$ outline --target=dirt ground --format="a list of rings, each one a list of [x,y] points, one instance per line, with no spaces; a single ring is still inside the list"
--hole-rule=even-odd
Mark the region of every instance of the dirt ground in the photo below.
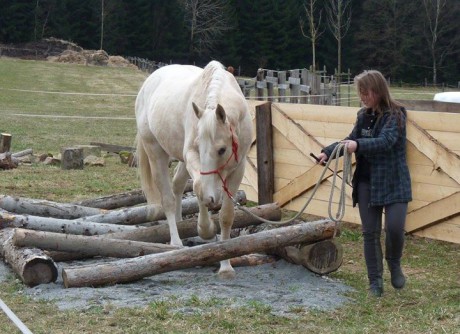
[[[237,274],[234,280],[223,280],[218,278],[214,267],[203,267],[164,273],[146,278],[136,282],[105,287],[93,288],[72,288],[66,289],[63,285],[61,274],[55,283],[44,284],[31,288],[24,286],[22,293],[36,300],[46,300],[55,302],[59,309],[86,309],[96,306],[127,307],[143,307],[155,301],[166,300],[172,297],[181,299],[185,301],[197,297],[201,300],[217,299],[229,307],[240,307],[256,302],[270,307],[273,314],[284,316],[294,316],[293,309],[310,309],[329,310],[337,308],[353,301],[344,295],[352,289],[338,281],[312,273],[303,267],[281,260],[274,263],[250,267],[235,267]],[[0,282],[5,280],[13,274],[10,268],[0,261]],[[199,311],[188,306],[175,311],[186,313]],[[71,265],[61,263],[59,272],[65,266]],[[78,262],[72,262],[72,266],[78,265]],[[89,264],[87,259],[83,264]]]

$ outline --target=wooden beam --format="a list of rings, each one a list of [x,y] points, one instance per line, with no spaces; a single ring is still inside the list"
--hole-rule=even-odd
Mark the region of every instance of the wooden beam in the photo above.
[[[256,113],[257,153],[258,188],[258,203],[260,204],[273,203],[274,183],[273,154],[272,125],[272,120],[271,103],[267,103],[256,107]]]
[[[407,214],[405,229],[407,233],[413,233],[446,220],[446,219],[460,214],[460,192],[457,192],[440,200],[432,202],[431,203],[411,212]]]
[[[436,169],[440,168],[445,172],[460,185],[460,156],[455,153],[438,141],[416,123],[408,118],[407,125],[407,139],[414,144],[417,149],[428,157],[433,163],[433,168]]]

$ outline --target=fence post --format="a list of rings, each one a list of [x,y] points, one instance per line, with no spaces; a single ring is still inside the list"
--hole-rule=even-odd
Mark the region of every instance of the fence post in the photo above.
[[[299,99],[300,91],[300,79],[299,70],[297,69],[295,70],[290,70],[290,75],[289,80],[291,92],[290,103],[298,103]]]
[[[284,103],[285,101],[286,103],[286,91],[288,87],[288,85],[286,79],[286,71],[282,71],[278,72],[278,83],[279,101]],[[460,86],[460,81],[459,84]]]
[[[258,204],[260,205],[269,203],[273,203],[274,183],[274,165],[273,152],[272,129],[272,124],[271,103],[268,102],[256,107],[256,134],[257,142],[256,140],[257,157],[258,191]]]
[[[264,70],[262,69],[258,69],[257,76],[256,86],[257,90],[257,99],[260,100],[264,100],[264,89],[266,85],[264,78]]]

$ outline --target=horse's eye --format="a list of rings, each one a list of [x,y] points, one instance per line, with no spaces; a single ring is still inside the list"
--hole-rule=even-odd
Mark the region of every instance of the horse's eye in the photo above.
[[[226,149],[227,148],[223,147],[218,150],[218,155],[221,156],[225,153]]]

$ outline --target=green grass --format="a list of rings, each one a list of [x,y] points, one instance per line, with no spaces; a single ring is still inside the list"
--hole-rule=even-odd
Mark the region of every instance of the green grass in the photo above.
[[[344,261],[340,269],[329,276],[355,288],[348,296],[355,301],[333,311],[320,311],[312,309],[291,308],[292,319],[275,316],[270,313],[271,306],[249,301],[246,306],[236,309],[227,307],[228,301],[218,298],[204,299],[194,295],[181,306],[176,297],[161,301],[153,301],[148,307],[119,308],[109,305],[80,310],[59,311],[53,303],[33,300],[22,293],[23,285],[13,275],[0,284],[0,297],[34,333],[262,333],[457,333],[460,326],[460,245],[412,237],[407,238],[403,264],[408,279],[407,288],[398,293],[389,285],[389,274],[385,272],[385,295],[379,299],[368,296],[361,237],[358,227],[346,226],[339,238],[344,250]],[[134,97],[105,96],[63,95],[12,91],[8,89],[113,94],[135,94],[145,78],[145,74],[134,70],[16,60],[0,58],[0,131],[13,134],[13,152],[31,147],[36,154],[49,152],[55,154],[64,146],[97,141],[127,146],[133,146],[135,131],[135,119],[91,119],[87,117],[133,117]],[[38,198],[66,202],[140,188],[135,170],[119,162],[118,156],[108,155],[105,167],[87,167],[80,171],[63,171],[59,168],[35,163],[7,171],[0,171],[0,194]],[[17,329],[0,310],[0,333],[16,333]],[[84,116],[79,118],[34,117],[14,114],[69,116]],[[180,306],[188,307],[196,311],[185,314],[174,312]],[[420,90],[415,89],[412,98],[418,98]]]

